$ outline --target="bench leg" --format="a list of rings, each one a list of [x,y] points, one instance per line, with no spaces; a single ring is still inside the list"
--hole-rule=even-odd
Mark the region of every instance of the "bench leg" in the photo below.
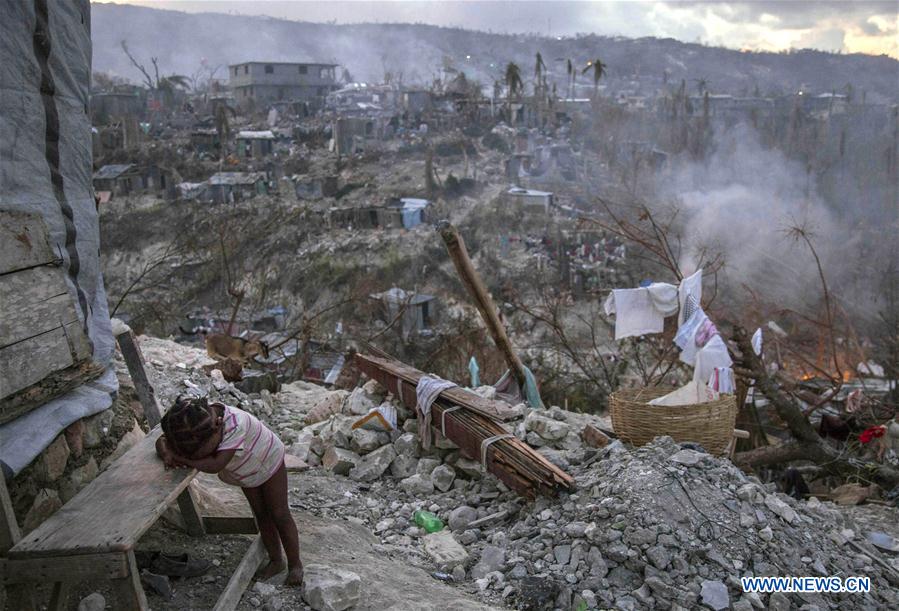
[[[140,581],[140,576],[133,550],[126,553],[128,569],[128,575],[123,578],[115,579],[111,580],[113,592],[118,604],[114,608],[131,611],[148,611],[148,605],[146,596]]]
[[[48,607],[48,611],[66,611],[68,596],[70,589],[70,582],[55,582],[53,586],[50,602]]]
[[[202,518],[199,513],[197,508],[197,504],[190,485],[178,496],[178,506],[188,532],[192,536],[201,536],[205,535],[205,530]]]

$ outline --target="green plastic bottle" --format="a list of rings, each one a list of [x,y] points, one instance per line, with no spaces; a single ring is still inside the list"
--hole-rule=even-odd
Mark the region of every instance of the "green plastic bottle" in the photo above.
[[[443,522],[432,512],[422,510],[418,510],[413,513],[413,518],[416,524],[428,533],[434,533],[440,531],[444,528]]]

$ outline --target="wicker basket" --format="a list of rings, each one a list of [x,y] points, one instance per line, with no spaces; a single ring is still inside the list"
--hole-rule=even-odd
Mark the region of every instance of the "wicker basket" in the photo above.
[[[693,442],[701,444],[709,453],[721,455],[725,452],[733,436],[737,410],[735,397],[731,394],[707,403],[677,406],[650,406],[649,401],[675,390],[666,386],[633,389],[622,389],[612,394],[610,400],[611,418],[615,433],[624,441],[637,446],[648,443],[658,436],[668,435],[678,442]]]

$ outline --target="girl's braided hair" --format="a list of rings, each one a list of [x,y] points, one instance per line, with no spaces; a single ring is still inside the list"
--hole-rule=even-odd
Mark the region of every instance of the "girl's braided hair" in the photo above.
[[[177,454],[187,457],[191,456],[215,433],[215,420],[217,414],[215,404],[209,404],[207,397],[199,397],[179,395],[172,406],[163,417],[161,421],[161,426],[166,438]]]

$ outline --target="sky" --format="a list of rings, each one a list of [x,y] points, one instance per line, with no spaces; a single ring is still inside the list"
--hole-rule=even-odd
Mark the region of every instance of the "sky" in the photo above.
[[[886,54],[899,59],[899,0],[875,1],[759,0],[740,2],[687,0],[659,2],[633,1],[586,1],[580,2],[540,0],[496,1],[491,0],[443,1],[402,0],[390,1],[331,0],[327,1],[241,0],[119,0],[119,4],[131,4],[192,12],[218,12],[268,16],[302,21],[348,23],[371,22],[414,22],[506,33],[536,33],[553,36],[571,36],[580,33],[634,37],[653,36],[747,50],[778,51],[794,48],[807,48],[846,53]]]

